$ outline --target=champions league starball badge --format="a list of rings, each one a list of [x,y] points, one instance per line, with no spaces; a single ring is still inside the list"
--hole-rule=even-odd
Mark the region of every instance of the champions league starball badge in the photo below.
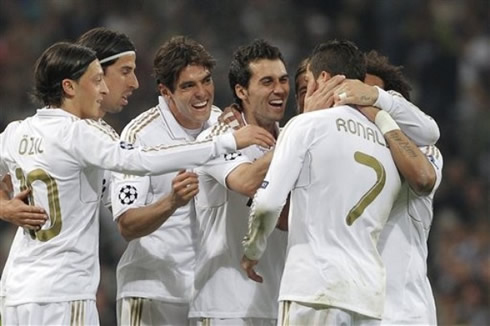
[[[137,191],[135,187],[130,185],[126,185],[122,187],[121,188],[118,197],[122,205],[129,205],[133,203],[134,203],[138,196]]]
[[[234,160],[238,157],[242,155],[240,152],[233,152],[235,153],[230,153],[224,154],[224,158],[226,161],[230,161]]]

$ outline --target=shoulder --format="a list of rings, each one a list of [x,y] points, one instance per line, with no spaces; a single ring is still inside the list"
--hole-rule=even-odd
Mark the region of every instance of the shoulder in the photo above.
[[[219,117],[222,113],[221,109],[214,105],[211,108],[210,118],[208,119],[208,123],[211,125],[213,125],[218,122],[218,119]]]
[[[80,119],[82,120],[75,121],[72,125],[75,131],[77,131],[83,134],[88,134],[92,135],[93,133],[97,134],[101,134],[113,141],[117,141],[120,139],[114,129],[104,122],[103,124],[99,121],[88,119]]]
[[[234,130],[225,123],[221,122],[218,122],[213,125],[207,129],[201,132],[197,138],[197,140],[203,140],[217,136],[227,133],[232,132]]]
[[[137,138],[151,127],[153,123],[155,123],[160,116],[160,113],[157,107],[154,107],[142,113],[127,124],[123,131],[121,135],[121,139],[127,141],[125,142],[134,143]]]
[[[13,121],[8,124],[3,132],[0,133],[0,135],[7,135],[13,132],[18,128],[22,121],[23,120],[15,120],[17,121]]]

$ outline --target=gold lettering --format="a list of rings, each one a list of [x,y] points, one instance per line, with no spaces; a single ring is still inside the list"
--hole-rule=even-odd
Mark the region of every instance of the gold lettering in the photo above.
[[[359,122],[357,123],[358,131],[357,133],[360,137],[361,135],[361,130],[362,132],[362,136],[365,140],[366,138],[366,133],[365,126]]]
[[[376,131],[375,133],[376,135],[376,139],[377,143],[383,146],[388,147],[385,143],[384,141],[384,137],[380,137],[379,134],[379,132]],[[382,139],[383,139],[383,141],[379,140]]]
[[[368,127],[367,130],[367,138],[365,139],[370,140],[374,143],[376,142],[376,138],[374,137],[376,137],[375,132],[373,129]]]
[[[27,135],[24,135],[21,140],[19,144],[19,154],[24,155],[26,153],[28,145]]]
[[[356,125],[356,124],[353,120],[349,119],[347,122],[347,125],[350,133],[355,134],[357,134]]]
[[[342,127],[343,128],[346,133],[347,131],[347,129],[345,124],[345,120],[344,120],[340,118],[339,117],[336,121],[337,130],[340,131],[340,127]]]

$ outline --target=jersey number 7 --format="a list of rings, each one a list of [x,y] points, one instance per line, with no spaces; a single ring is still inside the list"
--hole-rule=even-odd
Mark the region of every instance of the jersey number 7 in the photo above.
[[[346,220],[347,224],[351,226],[359,216],[363,213],[367,206],[373,202],[375,198],[379,195],[383,188],[385,184],[386,180],[386,173],[384,168],[382,164],[374,157],[364,153],[357,151],[354,155],[354,159],[359,163],[363,165],[367,166],[373,169],[376,173],[376,181],[374,185],[367,191],[348,213]]]
[[[36,181],[42,182],[46,185],[49,207],[49,215],[51,226],[49,229],[36,231],[31,236],[41,241],[47,241],[58,235],[61,232],[62,222],[58,188],[55,179],[50,176],[47,172],[41,169],[36,169],[31,171],[25,176],[20,168],[16,168],[16,178],[20,181],[20,187],[21,191],[31,188],[31,192],[29,195],[29,203],[34,205],[34,200],[32,184]]]

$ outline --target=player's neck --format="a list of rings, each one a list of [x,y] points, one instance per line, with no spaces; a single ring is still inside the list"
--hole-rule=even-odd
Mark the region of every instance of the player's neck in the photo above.
[[[255,116],[253,113],[245,111],[244,113],[247,124],[250,124],[259,126],[263,128],[269,132],[276,138],[277,138],[277,134],[276,121],[265,121]]]

